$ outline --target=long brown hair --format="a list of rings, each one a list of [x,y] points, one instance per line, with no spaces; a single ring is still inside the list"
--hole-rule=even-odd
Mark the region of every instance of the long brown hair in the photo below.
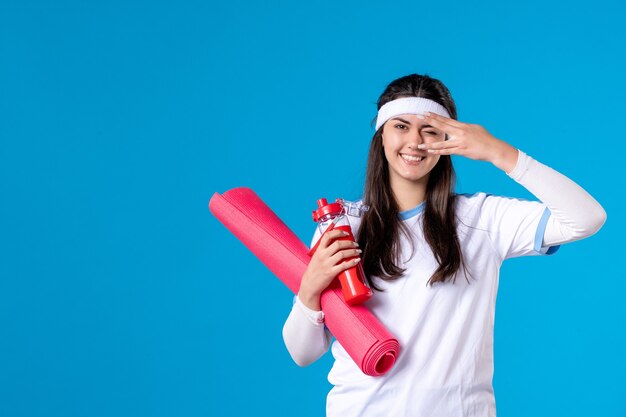
[[[363,201],[371,207],[363,216],[358,235],[358,242],[363,252],[361,257],[366,278],[371,288],[381,291],[374,283],[371,277],[376,276],[387,281],[400,278],[406,270],[399,266],[401,251],[399,243],[400,231],[410,238],[408,226],[398,219],[399,208],[391,191],[388,163],[382,145],[382,125],[375,133],[371,142],[368,159]],[[456,229],[456,213],[455,174],[450,155],[441,155],[439,160],[430,173],[426,190],[424,213],[422,218],[424,235],[439,265],[428,282],[431,286],[437,282],[445,282],[455,275],[461,266],[466,269]],[[442,105],[453,119],[457,119],[456,107],[448,89],[438,80],[425,75],[412,74],[392,81],[385,89],[379,98],[377,104],[378,110],[387,102],[403,97],[423,97],[434,101]]]

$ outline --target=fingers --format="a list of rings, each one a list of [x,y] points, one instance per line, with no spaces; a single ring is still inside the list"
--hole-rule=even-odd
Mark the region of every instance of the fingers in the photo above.
[[[320,246],[314,254],[303,276],[301,285],[305,286],[308,290],[317,293],[321,293],[341,272],[357,265],[360,261],[361,250],[358,248],[358,244],[345,236],[341,230],[332,230],[321,237],[325,240],[320,242]]]
[[[340,262],[338,265],[334,266],[331,270],[333,275],[336,276],[343,271],[355,266],[359,263],[361,259],[359,258],[355,258],[344,262]]]
[[[454,119],[439,115],[434,113],[428,112],[426,112],[425,114],[424,112],[425,120],[432,121],[430,122],[434,121],[448,125],[452,126],[453,127],[460,128],[465,124]]]
[[[428,149],[428,153],[434,155],[448,155],[459,154],[458,149],[457,147],[450,147],[452,148],[438,149]]]
[[[328,256],[332,256],[339,251],[340,251],[348,248],[353,249],[359,246],[358,245],[357,243],[351,240],[336,240],[324,250],[328,252]]]
[[[424,120],[431,125],[449,135],[456,135],[464,128],[464,124],[457,122],[452,119],[445,118],[441,116],[432,114],[429,116],[424,116]],[[449,123],[448,121],[453,121],[457,123],[455,124]]]
[[[433,116],[424,116],[424,120],[434,127],[439,129],[443,131],[445,133],[451,133],[451,129],[455,128],[453,127],[455,126],[450,125],[432,117]]]
[[[420,149],[444,149],[457,147],[460,145],[460,141],[454,138],[447,141],[441,141],[437,142],[425,143],[418,145],[419,150]]]
[[[320,243],[320,249],[325,248],[327,248],[331,243],[332,242],[340,238],[345,237],[349,234],[339,229],[334,229],[327,233],[324,233],[322,237],[322,241]]]
[[[362,252],[360,249],[345,249],[339,251],[329,258],[330,262],[334,265],[338,265],[337,264],[345,259],[358,257]]]
[[[350,239],[337,239],[329,245],[329,246],[318,251],[320,259],[323,259],[323,263],[328,266],[334,266],[345,263],[343,260],[358,257],[362,252],[362,250],[358,248],[358,244]],[[348,266],[342,269],[346,269]]]
[[[418,145],[418,149],[427,150],[428,154],[439,155],[446,155],[457,154],[461,149],[462,143],[457,139],[451,139],[447,141],[434,142],[430,143],[425,143]]]

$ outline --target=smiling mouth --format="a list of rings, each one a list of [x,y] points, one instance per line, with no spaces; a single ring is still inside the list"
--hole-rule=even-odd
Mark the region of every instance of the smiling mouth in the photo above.
[[[410,162],[418,162],[422,161],[425,157],[426,156],[409,155],[405,154],[400,154],[401,158],[405,161]]]

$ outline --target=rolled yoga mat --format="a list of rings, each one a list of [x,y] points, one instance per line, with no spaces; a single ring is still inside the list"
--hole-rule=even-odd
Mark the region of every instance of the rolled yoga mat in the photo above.
[[[263,201],[249,188],[242,187],[229,190],[222,194],[215,193],[209,203],[209,210],[282,281],[294,294],[298,293],[301,279],[311,258],[308,254],[309,249]],[[364,373],[371,376],[379,376],[385,374],[393,365],[400,349],[398,342],[365,306],[348,306],[344,301],[339,285],[330,287],[321,294],[321,308],[324,313],[326,326]]]

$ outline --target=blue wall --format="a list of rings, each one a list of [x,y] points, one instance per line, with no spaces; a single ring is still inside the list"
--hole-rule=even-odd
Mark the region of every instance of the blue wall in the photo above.
[[[280,333],[293,301],[289,290],[210,214],[206,206],[213,193],[240,186],[252,187],[307,244],[315,227],[309,216],[317,198],[359,198],[378,95],[389,81],[416,71],[441,79],[453,92],[461,121],[481,124],[495,135],[572,178],[601,202],[609,215],[603,230],[591,238],[563,246],[555,256],[509,260],[503,267],[497,306],[494,384],[499,414],[506,416],[626,416],[625,290],[620,233],[625,231],[622,215],[625,66],[624,57],[626,5],[623,1],[543,2],[536,0],[521,3],[483,2],[297,2],[1,2],[0,17],[0,416],[241,416],[253,414],[323,416],[331,354],[303,370],[291,362]],[[524,198],[534,197],[492,165],[457,157],[458,192],[482,191]],[[344,168],[333,177],[324,173],[339,163]]]

